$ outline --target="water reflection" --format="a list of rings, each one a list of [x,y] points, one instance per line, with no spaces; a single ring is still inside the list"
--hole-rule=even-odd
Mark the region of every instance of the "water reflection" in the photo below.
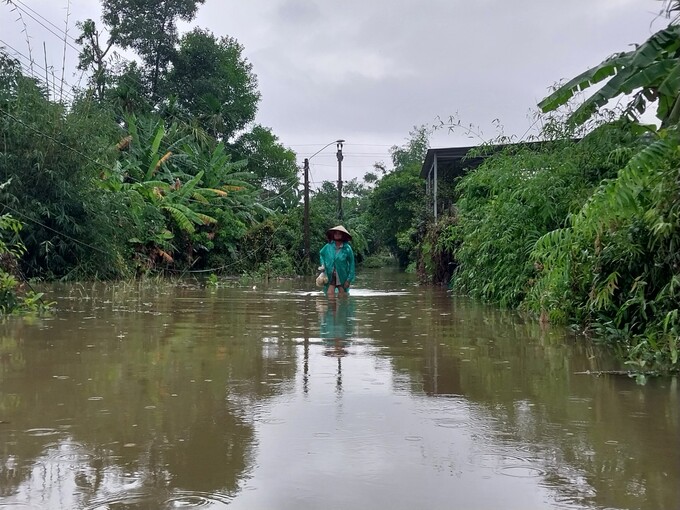
[[[317,299],[317,311],[319,312],[320,332],[320,336],[326,347],[326,354],[328,355],[341,357],[347,354],[346,348],[349,344],[349,340],[354,333],[355,305],[354,300],[350,297],[340,299],[333,299],[331,300]]]
[[[276,282],[269,288],[205,288],[198,284],[176,286],[56,286],[61,310],[54,318],[32,322],[12,319],[0,326],[0,505],[45,508],[346,508],[350,506],[405,508],[450,508],[452,501],[465,508],[633,508],[676,509],[680,492],[674,481],[680,479],[680,410],[676,380],[654,381],[642,388],[627,378],[575,375],[586,370],[619,368],[598,350],[555,329],[550,330],[435,289],[417,287],[401,274],[361,274],[361,286],[349,298],[332,301],[311,292],[309,282]]]
[[[353,332],[354,318],[354,301],[350,296],[336,299],[319,299],[317,302],[317,308],[320,312],[320,336],[324,344],[324,355],[337,358],[337,366],[336,389],[339,396],[342,391],[342,358],[350,353],[348,349]]]

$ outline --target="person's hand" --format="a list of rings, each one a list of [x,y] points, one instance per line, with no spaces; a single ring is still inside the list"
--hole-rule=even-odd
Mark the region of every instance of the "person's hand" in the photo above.
[[[348,280],[346,281],[345,281],[343,286],[345,289],[349,288],[350,284],[349,280]]]

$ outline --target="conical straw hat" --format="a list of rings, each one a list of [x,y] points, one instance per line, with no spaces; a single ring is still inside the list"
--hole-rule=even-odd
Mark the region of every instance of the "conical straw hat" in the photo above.
[[[328,229],[326,233],[327,237],[330,241],[332,238],[332,232],[334,231],[338,231],[344,234],[345,238],[350,241],[352,240],[352,236],[350,234],[342,225],[338,225],[338,226]]]

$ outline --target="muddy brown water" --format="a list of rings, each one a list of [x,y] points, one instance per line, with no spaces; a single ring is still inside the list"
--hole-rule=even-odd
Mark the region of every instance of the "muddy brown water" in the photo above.
[[[345,509],[349,508],[430,509],[680,509],[680,402],[676,379],[653,380],[643,387],[626,377],[581,373],[622,368],[605,353],[558,328],[549,329],[436,288],[418,287],[410,276],[393,271],[363,271],[350,299],[329,302],[306,280],[206,287],[197,282],[52,286],[45,289],[60,309],[52,318],[9,319],[0,325],[0,508],[71,509]]]

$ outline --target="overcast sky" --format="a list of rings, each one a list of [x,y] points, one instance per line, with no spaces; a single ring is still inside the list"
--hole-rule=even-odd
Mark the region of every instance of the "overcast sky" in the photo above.
[[[235,37],[244,47],[244,56],[253,64],[262,97],[256,122],[271,128],[283,144],[295,150],[301,161],[337,138],[345,139],[343,180],[363,176],[376,160],[390,164],[389,147],[404,144],[414,126],[433,124],[453,116],[488,140],[499,134],[494,122],[497,118],[505,134],[519,137],[531,132],[536,105],[556,82],[573,76],[618,51],[629,50],[632,43],[640,43],[668,22],[657,16],[662,4],[657,0],[350,0],[341,3],[321,0],[206,0],[194,21],[182,29],[198,26],[211,30],[215,35]],[[63,43],[37,21],[57,32],[40,15],[64,30],[68,0],[14,0],[23,10],[22,19],[3,1],[0,10],[0,46],[9,45],[28,56],[25,26],[35,61],[44,63],[43,41],[46,45],[48,65],[61,75]],[[311,159],[313,181],[338,179],[334,143]],[[459,129],[437,131],[430,140],[433,147],[476,145],[481,142]],[[98,0],[70,0],[70,35],[77,36],[74,22],[90,17],[99,20]],[[66,82],[77,84],[80,75],[75,73],[76,51],[67,46]]]

